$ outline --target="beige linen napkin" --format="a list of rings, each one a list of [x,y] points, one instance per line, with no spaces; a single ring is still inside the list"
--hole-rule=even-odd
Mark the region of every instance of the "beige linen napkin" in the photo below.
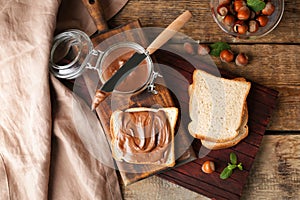
[[[92,125],[96,123],[95,117],[84,103],[77,99],[72,93],[59,83],[55,78],[51,78],[54,87],[50,90],[48,64],[49,52],[55,26],[56,16],[60,1],[47,0],[39,1],[24,0],[20,1],[16,0],[6,1],[0,0],[0,86],[1,90],[0,95],[0,199],[35,199],[39,200],[44,199],[122,199],[115,171],[100,162],[97,154],[92,154],[90,150],[79,135],[83,132],[90,136],[96,136],[100,128]],[[78,123],[72,119],[74,112],[78,109],[83,118],[77,118],[81,121],[90,120],[91,129],[84,131],[84,123]],[[106,145],[98,138],[92,147],[98,146],[105,152]],[[50,91],[54,96],[51,102]],[[72,101],[72,106],[68,105]]]
[[[109,147],[97,117],[91,112],[88,106],[68,89],[63,86],[59,81],[52,76],[51,80],[53,87],[52,91],[53,103],[52,111],[53,123],[53,131],[55,135],[52,140],[52,145],[51,174],[49,186],[49,194],[52,199],[99,199],[112,200],[121,199],[121,194],[115,170],[109,167],[114,166]]]

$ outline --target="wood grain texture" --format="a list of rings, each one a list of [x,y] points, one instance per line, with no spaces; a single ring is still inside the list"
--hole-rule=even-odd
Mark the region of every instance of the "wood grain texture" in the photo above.
[[[84,5],[87,9],[89,13],[92,17],[96,26],[98,31],[104,31],[108,29],[108,26],[104,17],[104,13],[103,8],[101,4],[100,0],[92,0],[94,1],[86,0],[82,0],[82,1]]]
[[[298,144],[300,139],[300,135],[292,135],[288,134],[284,136],[270,135],[264,136],[261,147],[250,172],[249,177],[242,195],[242,200],[255,199],[298,199],[300,194],[300,162],[299,158],[300,152],[300,147]],[[203,200],[208,198],[164,180],[157,177],[151,177],[124,188],[122,188],[125,200],[144,199],[142,200],[159,199],[188,199]],[[194,173],[199,173],[196,169]]]
[[[259,199],[263,199],[263,197],[270,199],[299,199],[300,191],[300,148],[299,143],[300,139],[300,135],[290,135],[275,135],[265,136],[256,161],[253,166],[252,170],[250,172],[249,178],[244,191],[242,199]]]
[[[190,10],[193,15],[192,21],[189,22],[182,31],[194,39],[203,42],[210,42],[221,41],[251,43],[300,43],[300,2],[297,0],[285,0],[285,11],[282,20],[276,29],[266,36],[255,40],[240,40],[225,34],[214,21],[212,17],[209,5],[209,0],[200,1],[178,0],[173,1],[165,0],[131,0],[123,10],[109,22],[113,26],[119,25],[132,20],[139,18],[143,26],[161,27],[165,27],[177,16],[185,10]]]

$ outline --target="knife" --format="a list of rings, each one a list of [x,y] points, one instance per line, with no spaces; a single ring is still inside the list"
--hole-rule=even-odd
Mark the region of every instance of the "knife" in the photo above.
[[[158,36],[147,48],[145,53],[137,53],[139,52],[134,53],[132,57],[130,57],[127,61],[109,80],[104,83],[100,89],[102,91],[108,93],[113,91],[116,86],[117,86],[141,63],[147,56],[152,54],[163,45],[171,38],[175,35],[178,30],[190,19],[192,15],[189,11],[186,11],[178,17],[163,31]]]
[[[132,57],[130,57],[124,65],[118,69],[118,71],[108,80],[104,83],[100,89],[97,89],[92,104],[92,110],[94,110],[114,89],[117,86],[140,64],[147,56],[152,54],[163,45],[179,31],[184,25],[192,16],[192,15],[189,11],[185,11],[172,22],[167,28],[162,31],[148,47],[144,53],[137,53],[139,52],[134,53]]]

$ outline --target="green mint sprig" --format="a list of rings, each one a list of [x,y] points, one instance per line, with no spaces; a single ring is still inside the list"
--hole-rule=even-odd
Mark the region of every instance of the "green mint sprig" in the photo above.
[[[210,50],[211,48],[210,54],[213,56],[219,57],[222,50],[229,49],[231,49],[230,45],[225,42],[216,42],[210,45]]]
[[[263,0],[247,0],[247,6],[251,8],[253,11],[257,12],[263,10],[265,8],[266,4]]]
[[[237,168],[240,170],[244,170],[243,169],[242,163],[237,164],[237,157],[235,153],[231,152],[230,155],[230,162],[232,162],[227,164],[229,165],[225,168],[224,169],[220,175],[221,180],[222,179],[226,179],[229,178],[232,174],[234,169]]]

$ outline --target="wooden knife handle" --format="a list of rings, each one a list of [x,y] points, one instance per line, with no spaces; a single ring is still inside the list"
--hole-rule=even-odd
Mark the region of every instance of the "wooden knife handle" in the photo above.
[[[100,0],[82,0],[83,3],[88,10],[88,11],[92,17],[95,23],[98,30],[98,31],[102,32],[101,31],[109,30],[108,29],[107,23],[104,17],[103,11]]]
[[[148,47],[147,50],[151,56],[152,52],[153,53],[163,45],[179,31],[184,25],[192,16],[192,15],[189,11],[185,11],[184,13],[179,16],[163,31],[158,36]]]

